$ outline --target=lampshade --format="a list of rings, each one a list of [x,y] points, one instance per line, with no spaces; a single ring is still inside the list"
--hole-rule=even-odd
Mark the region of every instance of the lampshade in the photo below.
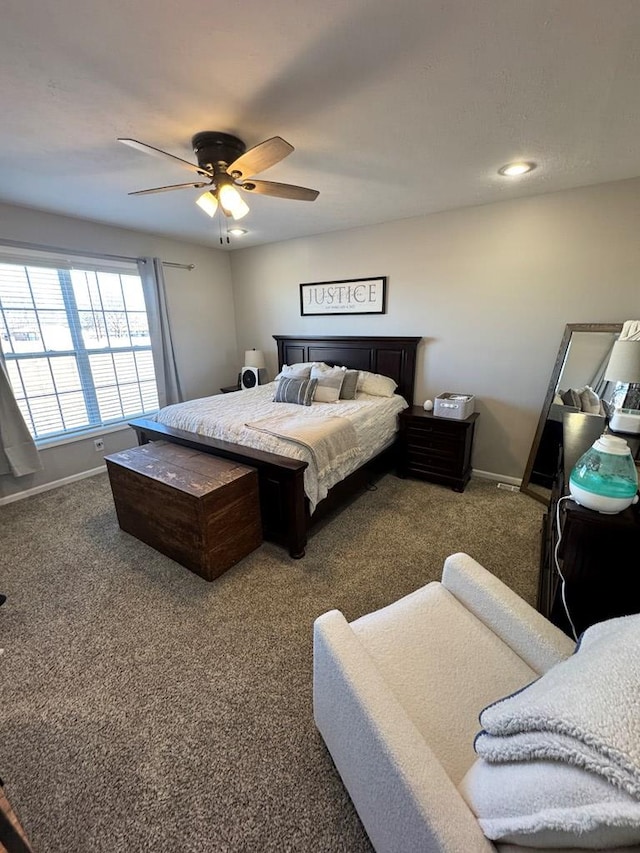
[[[235,220],[239,220],[250,211],[248,206],[241,197],[239,193],[231,184],[224,183],[219,187],[218,194],[219,203],[226,215],[232,215]]]
[[[640,340],[618,340],[614,342],[610,358],[603,378],[607,381],[625,383],[640,383]]]
[[[245,351],[244,357],[244,367],[265,368],[265,361],[263,352],[255,349]]]
[[[196,204],[206,213],[211,217],[215,216],[218,206],[218,200],[211,192],[207,191],[197,198]]]
[[[222,183],[217,190],[217,195],[213,191],[209,190],[201,195],[196,199],[196,204],[206,213],[212,218],[215,214],[219,205],[226,216],[232,216],[235,220],[239,220],[249,212],[249,208],[242,198],[237,190],[230,183]]]

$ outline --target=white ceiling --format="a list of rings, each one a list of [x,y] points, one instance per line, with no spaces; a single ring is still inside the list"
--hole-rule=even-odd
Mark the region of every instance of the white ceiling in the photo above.
[[[118,136],[130,136],[195,162],[189,141],[196,131],[219,130],[238,135],[249,147],[278,134],[296,146],[294,153],[259,177],[317,188],[321,196],[313,203],[244,195],[252,211],[241,223],[250,232],[230,247],[242,247],[640,175],[640,0],[309,0],[163,0],[55,0],[4,0],[0,41],[0,200],[218,246],[218,226],[195,206],[196,189],[129,198],[128,191],[189,180],[188,173],[170,163],[147,156],[116,142]],[[517,180],[500,178],[495,170],[507,161],[523,158],[537,161],[538,170]]]

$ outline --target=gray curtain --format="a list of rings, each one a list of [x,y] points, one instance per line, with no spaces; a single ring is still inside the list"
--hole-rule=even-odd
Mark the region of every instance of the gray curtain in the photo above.
[[[149,322],[150,336],[160,407],[183,401],[183,397],[176,362],[167,307],[166,290],[162,262],[159,258],[148,258],[138,259],[138,267],[142,283]]]
[[[0,474],[11,474],[16,477],[20,477],[43,469],[38,451],[29,431],[16,401],[8,375],[1,346],[0,347]]]

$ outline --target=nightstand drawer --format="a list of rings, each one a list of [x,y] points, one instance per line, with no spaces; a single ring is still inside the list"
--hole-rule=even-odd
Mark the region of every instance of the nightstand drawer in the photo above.
[[[420,447],[408,445],[407,450],[407,458],[410,465],[414,464],[427,465],[431,464],[438,465],[445,465],[450,468],[458,463],[462,458],[463,446],[438,446],[434,444],[426,447]]]
[[[406,441],[409,446],[416,446],[423,447],[425,446],[447,448],[455,448],[464,443],[465,437],[465,432],[457,430],[452,432],[445,432],[435,431],[431,432],[417,428],[410,422],[407,426],[405,433]]]
[[[455,469],[451,459],[426,453],[415,454],[410,453],[407,460],[407,470],[411,473],[420,473],[427,474],[432,472],[436,472],[446,474],[451,474]]]
[[[429,420],[416,418],[409,416],[404,418],[404,427],[408,435],[414,435],[423,441],[427,436],[431,439],[436,437],[445,438],[451,440],[463,440],[466,430],[464,423],[442,419],[438,420],[434,419]]]

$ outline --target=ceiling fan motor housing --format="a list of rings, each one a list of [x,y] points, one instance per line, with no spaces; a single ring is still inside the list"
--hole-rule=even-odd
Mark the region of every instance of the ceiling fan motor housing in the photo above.
[[[192,138],[192,146],[200,167],[219,171],[219,164],[224,164],[223,171],[246,151],[246,145],[235,136],[221,132],[206,131],[195,134]]]

